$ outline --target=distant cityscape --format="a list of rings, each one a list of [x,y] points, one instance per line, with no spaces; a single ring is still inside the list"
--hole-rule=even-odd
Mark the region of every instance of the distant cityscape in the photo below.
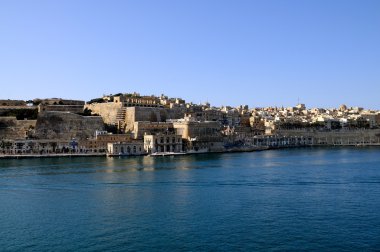
[[[214,107],[210,103],[196,104],[188,102],[181,98],[171,98],[167,96],[144,96],[137,93],[120,93],[96,98],[89,101],[69,100],[60,98],[25,100],[0,100],[0,157],[84,155],[107,155],[111,156],[146,155],[175,155],[211,152],[253,151],[274,148],[284,148],[302,146],[353,146],[380,145],[380,111],[342,105],[338,108],[331,109],[323,108],[307,108],[304,103],[291,107],[250,108],[246,105],[235,107],[228,106]]]

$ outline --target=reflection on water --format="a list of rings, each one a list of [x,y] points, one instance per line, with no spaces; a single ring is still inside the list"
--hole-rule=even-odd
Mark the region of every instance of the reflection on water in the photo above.
[[[78,251],[110,250],[114,251],[189,250],[312,250],[371,250],[379,247],[380,217],[377,210],[380,203],[380,150],[376,148],[313,148],[255,152],[248,153],[208,154],[171,157],[75,158],[0,160],[0,250],[73,250]]]

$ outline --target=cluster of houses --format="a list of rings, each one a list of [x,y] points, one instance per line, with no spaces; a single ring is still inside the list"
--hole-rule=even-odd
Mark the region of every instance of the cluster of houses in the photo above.
[[[251,110],[251,125],[261,125],[266,134],[272,134],[279,130],[305,129],[331,131],[332,130],[346,130],[369,129],[377,129],[380,125],[380,111],[372,110],[368,110],[358,107],[353,107],[349,108],[345,105],[341,105],[338,109],[323,109],[319,108],[307,109],[304,104],[298,104],[297,106],[288,108],[271,108],[255,109]]]
[[[283,136],[294,138],[282,140],[278,143],[312,143],[313,135],[308,133],[307,137],[291,135],[293,131],[323,132],[368,131],[380,129],[380,112],[356,107],[351,109],[344,105],[336,109],[307,109],[303,103],[289,108],[278,107],[258,108],[251,109],[247,106],[231,107],[213,107],[208,103],[200,104],[186,103],[182,98],[170,98],[164,95],[158,96],[142,96],[137,93],[106,95],[88,102],[56,98],[48,99],[37,99],[30,101],[0,100],[0,154],[95,153],[114,155],[130,155],[214,152],[223,152],[230,148],[241,149],[253,148],[264,143],[269,144]]]

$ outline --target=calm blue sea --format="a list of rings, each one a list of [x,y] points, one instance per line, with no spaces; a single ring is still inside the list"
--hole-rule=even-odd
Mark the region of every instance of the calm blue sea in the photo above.
[[[60,158],[44,159],[0,160],[0,251],[261,251],[380,251],[380,148],[306,148],[302,149],[274,150],[248,153],[208,154],[171,157],[91,158]]]

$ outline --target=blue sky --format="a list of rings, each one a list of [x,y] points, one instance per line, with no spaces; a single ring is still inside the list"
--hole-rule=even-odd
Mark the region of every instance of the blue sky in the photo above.
[[[136,91],[146,95],[163,93],[173,97],[181,97],[196,103],[207,101],[214,105],[282,106],[296,105],[298,99],[309,107],[336,107],[343,103],[352,106],[361,106],[380,109],[380,1],[320,0],[287,1],[283,0],[228,0],[185,0],[85,1],[75,0],[47,1],[35,0],[31,1],[1,0],[0,5],[0,98],[21,99],[58,97],[87,100],[107,94]]]

